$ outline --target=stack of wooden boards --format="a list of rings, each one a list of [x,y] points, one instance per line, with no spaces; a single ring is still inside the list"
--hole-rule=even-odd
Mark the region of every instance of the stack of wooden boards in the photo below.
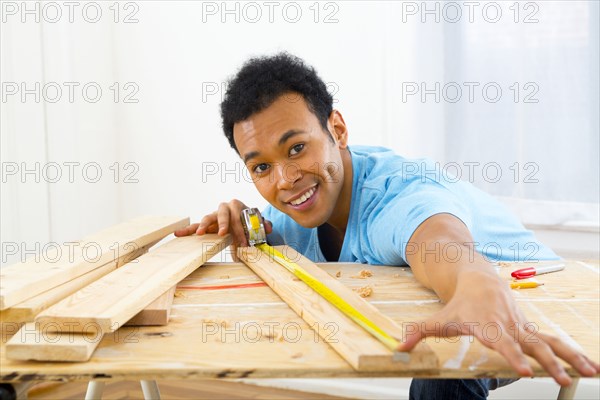
[[[6,343],[6,355],[8,359],[51,361],[88,361],[104,334],[115,331],[129,322],[142,325],[166,323],[176,284],[230,243],[230,236],[220,237],[216,235],[190,236],[172,239],[149,253],[149,248],[176,230],[189,225],[189,219],[177,217],[143,217],[111,227],[77,242],[72,242],[53,248],[54,252],[43,257],[33,257],[23,262],[2,269],[0,277],[0,320],[5,331],[17,325],[21,329]]]

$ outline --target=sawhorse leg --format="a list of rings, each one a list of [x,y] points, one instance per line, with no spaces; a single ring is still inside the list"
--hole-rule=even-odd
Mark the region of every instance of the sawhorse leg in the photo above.
[[[98,400],[102,398],[102,395],[105,384],[103,381],[89,381],[88,386],[85,397],[85,400]]]
[[[579,380],[579,378],[573,378],[572,383],[570,386],[566,387],[561,387],[559,392],[558,399],[559,400],[573,400],[576,392]]]
[[[155,380],[142,380],[140,381],[145,400],[160,400],[160,392],[157,384]]]
[[[152,380],[141,380],[140,382],[145,400],[160,400],[160,392],[156,381]],[[87,391],[85,396],[85,400],[97,400],[101,399],[105,383],[101,381],[90,381],[88,385]]]

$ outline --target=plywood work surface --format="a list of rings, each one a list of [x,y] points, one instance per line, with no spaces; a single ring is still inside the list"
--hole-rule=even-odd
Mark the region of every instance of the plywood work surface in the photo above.
[[[506,362],[497,354],[467,337],[443,339],[429,338],[426,342],[439,358],[439,369],[415,371],[378,371],[356,372],[257,276],[242,263],[208,263],[178,284],[169,325],[157,327],[125,327],[105,336],[89,362],[83,363],[51,363],[10,361],[5,359],[4,342],[18,330],[6,324],[2,326],[2,346],[0,350],[0,381],[47,380],[131,379],[148,378],[158,379],[274,377],[411,376],[454,377],[515,376]],[[589,357],[599,360],[600,301],[598,262],[568,261],[563,272],[539,276],[537,280],[546,284],[538,288],[515,291],[515,298],[527,317],[543,331],[560,337],[583,349]],[[408,268],[329,263],[318,265],[353,289],[370,286],[374,292],[366,300],[402,326],[420,321],[442,307],[434,293],[419,285]],[[500,266],[500,274],[508,280],[511,271],[523,266]],[[336,326],[314,326],[329,331],[329,340],[336,340]],[[362,269],[369,269],[373,276],[359,279]],[[539,377],[547,375],[534,362],[534,370]]]

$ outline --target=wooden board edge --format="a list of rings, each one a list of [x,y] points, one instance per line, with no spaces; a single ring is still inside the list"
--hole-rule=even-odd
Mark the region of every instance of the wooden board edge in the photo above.
[[[94,351],[101,341],[102,337],[100,333],[92,335],[72,332],[51,332],[41,329],[37,323],[31,322],[22,326],[19,331],[8,340],[5,346],[6,358],[11,360],[30,361],[61,361],[84,362],[89,360]]]
[[[172,305],[177,284],[173,286],[173,287],[163,294],[128,321],[124,326],[164,326],[168,324]]]

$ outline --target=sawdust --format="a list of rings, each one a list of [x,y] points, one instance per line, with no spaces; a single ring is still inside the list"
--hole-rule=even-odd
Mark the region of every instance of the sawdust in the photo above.
[[[395,274],[394,273],[393,278],[399,278],[402,276],[399,274]]]
[[[269,332],[264,335],[265,338],[270,340],[275,339],[277,338],[278,334],[275,332]]]
[[[335,275],[336,278],[337,276],[337,278],[341,277],[342,273],[341,275],[341,271],[337,271]]]
[[[274,340],[276,340],[280,342],[283,342],[285,338],[284,337],[283,333],[280,331],[276,331],[274,330],[273,332],[269,332],[263,336],[271,342]]]
[[[230,276],[229,275],[226,275],[219,277],[219,279],[230,279]]]
[[[228,326],[228,322],[225,320],[217,318],[206,318],[201,320],[204,323],[212,323],[220,326],[224,328],[225,328]]]
[[[356,293],[360,294],[358,295],[364,298],[371,296],[371,295],[373,292],[373,290],[371,286],[367,285],[360,288],[357,288],[351,290],[358,292]]]
[[[303,355],[303,354],[299,352],[300,353],[296,353],[291,356],[292,360],[293,359],[301,358]]]
[[[174,293],[174,297],[179,298],[184,298],[186,297],[182,291],[177,291]]]
[[[352,278],[359,279],[365,279],[369,277],[373,276],[373,275],[372,271],[364,269],[360,271],[359,275],[351,276]]]
[[[502,261],[498,261],[500,262],[497,262],[498,266],[503,267],[510,267],[511,265],[511,263]]]

